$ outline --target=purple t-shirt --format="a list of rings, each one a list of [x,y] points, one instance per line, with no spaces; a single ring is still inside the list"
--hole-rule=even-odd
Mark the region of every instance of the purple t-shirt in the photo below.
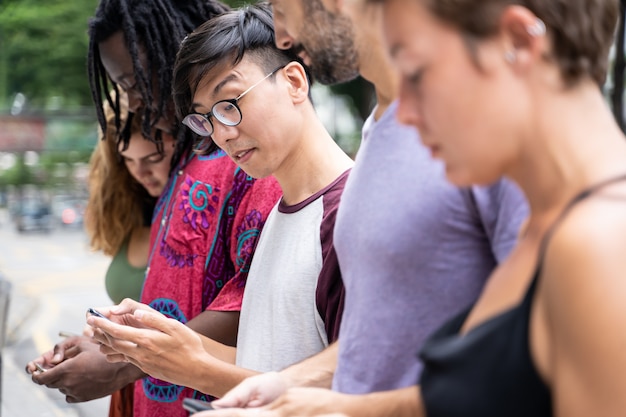
[[[395,118],[397,102],[392,104],[377,122],[370,116],[364,128],[362,143],[357,155],[355,165],[347,182],[336,219],[335,246],[346,291],[344,309],[339,338],[338,364],[333,382],[333,390],[356,394],[407,387],[415,384],[422,369],[417,354],[428,335],[455,314],[475,301],[492,269],[507,256],[514,244],[521,224],[528,214],[526,201],[518,187],[510,181],[502,180],[488,187],[457,188],[447,181],[443,163],[432,159],[429,150],[422,145],[414,128],[401,125]]]

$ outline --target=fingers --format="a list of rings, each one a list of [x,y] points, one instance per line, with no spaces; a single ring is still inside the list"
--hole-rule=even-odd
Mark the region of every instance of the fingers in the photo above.
[[[197,413],[192,416],[196,417],[272,417],[272,414],[256,408],[247,409],[233,408],[227,408],[223,409],[219,409]]]
[[[148,306],[138,302],[129,298],[125,298],[121,303],[116,306],[110,308],[110,313],[115,315],[119,315],[132,314],[138,310],[153,310]]]
[[[63,361],[73,358],[79,354],[82,350],[80,346],[81,345],[73,345],[75,346],[71,346],[67,347],[64,353]],[[89,340],[85,341],[90,343],[90,341]]]
[[[38,367],[37,367],[36,363],[40,364],[42,367],[45,362],[45,360],[43,356],[38,357],[26,364],[25,369],[26,373],[31,374],[32,374],[39,371]]]
[[[94,327],[94,333],[92,339],[93,342],[97,344],[102,344],[109,345],[111,341],[110,337],[107,333],[100,329]]]
[[[228,392],[221,398],[213,401],[212,404],[216,409],[229,408],[240,408],[247,407],[251,400],[253,387],[249,384],[249,380],[244,380],[243,382],[236,386]]]
[[[249,386],[242,386],[241,385],[228,392],[225,396],[217,400],[212,403],[216,409],[219,408],[237,408],[256,407],[264,405],[264,401],[255,398],[255,394]]]
[[[119,340],[113,341],[110,345],[100,344],[100,352],[107,356],[107,361],[112,362],[123,362],[120,360],[109,360],[109,358],[119,354],[124,355],[131,354],[137,350],[137,345],[131,342]]]
[[[92,327],[86,324],[84,327],[82,332],[83,336],[84,336],[88,338],[92,338],[94,334],[94,331]]]
[[[35,372],[41,372],[37,364],[44,368],[51,367],[61,362],[67,358],[67,349],[71,348],[65,344],[56,344],[53,350],[49,351],[42,355],[27,363],[25,367],[25,371],[30,374],[32,374]]]
[[[70,337],[56,344],[53,349],[53,356],[48,360],[51,364],[55,365],[60,363],[69,357],[73,354],[75,355],[75,351],[74,349],[82,340],[86,340],[81,336],[73,336],[75,337]]]
[[[66,395],[66,402],[71,404],[75,403],[79,403],[80,401],[74,397],[72,396]]]
[[[31,374],[31,381],[39,385],[44,385],[49,388],[58,388],[58,382],[63,374],[62,369],[59,369],[63,366],[58,364],[58,367],[46,368],[46,372],[37,371]]]
[[[284,377],[279,372],[269,372],[258,375],[246,379],[227,393],[220,399],[216,400],[212,403],[216,408],[237,407],[258,407],[267,405],[275,400],[287,391],[288,386]]]
[[[250,406],[254,403],[260,403],[260,401],[251,400],[251,393],[247,391],[240,390],[236,392],[232,392],[232,390],[223,397],[212,402],[213,406],[217,409],[228,408],[244,408]]]
[[[94,339],[101,343],[111,347],[115,350],[122,353],[126,353],[131,349],[139,345],[146,347],[151,346],[155,340],[164,334],[168,336],[178,328],[184,331],[188,329],[184,325],[173,319],[169,319],[159,313],[155,313],[142,311],[140,312],[136,311],[135,314],[139,314],[141,324],[148,322],[150,328],[138,328],[130,326],[118,324],[107,320],[95,317],[89,317],[88,322],[94,329]],[[178,340],[180,338],[176,337],[174,339]]]
[[[161,331],[165,333],[170,334],[179,327],[184,325],[176,320],[168,318],[162,314],[154,310],[137,310],[133,315],[133,317],[136,321],[139,327],[147,328]]]
[[[108,320],[92,316],[87,319],[87,323],[94,329],[94,339],[101,343],[110,344],[111,338],[124,339],[132,338],[132,330],[136,330],[134,328],[127,326],[118,324]]]

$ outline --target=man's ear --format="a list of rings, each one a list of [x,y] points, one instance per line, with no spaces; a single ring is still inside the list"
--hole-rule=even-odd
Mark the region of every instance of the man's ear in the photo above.
[[[289,85],[289,92],[294,103],[300,103],[308,100],[309,89],[309,85],[305,69],[299,62],[292,61],[283,68],[282,70]]]

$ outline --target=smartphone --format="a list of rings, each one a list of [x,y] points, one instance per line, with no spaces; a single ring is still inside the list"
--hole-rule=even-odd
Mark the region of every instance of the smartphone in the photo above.
[[[192,414],[203,411],[215,409],[212,407],[210,402],[200,400],[191,398],[184,398],[182,404],[183,408]]]
[[[88,308],[87,311],[87,316],[91,315],[109,320],[111,320],[110,319],[98,311],[92,308]]]
[[[40,364],[36,362],[34,363],[38,371],[39,370],[41,372],[45,372],[48,370],[44,368],[42,368],[44,367]]]

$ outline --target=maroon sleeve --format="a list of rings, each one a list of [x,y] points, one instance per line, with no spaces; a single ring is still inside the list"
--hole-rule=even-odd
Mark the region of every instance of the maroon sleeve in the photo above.
[[[329,344],[337,340],[344,306],[344,296],[345,292],[338,261],[334,246],[333,235],[337,211],[341,197],[349,172],[347,170],[323,196],[324,206],[324,212],[320,229],[323,265],[318,280],[316,291],[316,303],[318,311],[324,321]]]

